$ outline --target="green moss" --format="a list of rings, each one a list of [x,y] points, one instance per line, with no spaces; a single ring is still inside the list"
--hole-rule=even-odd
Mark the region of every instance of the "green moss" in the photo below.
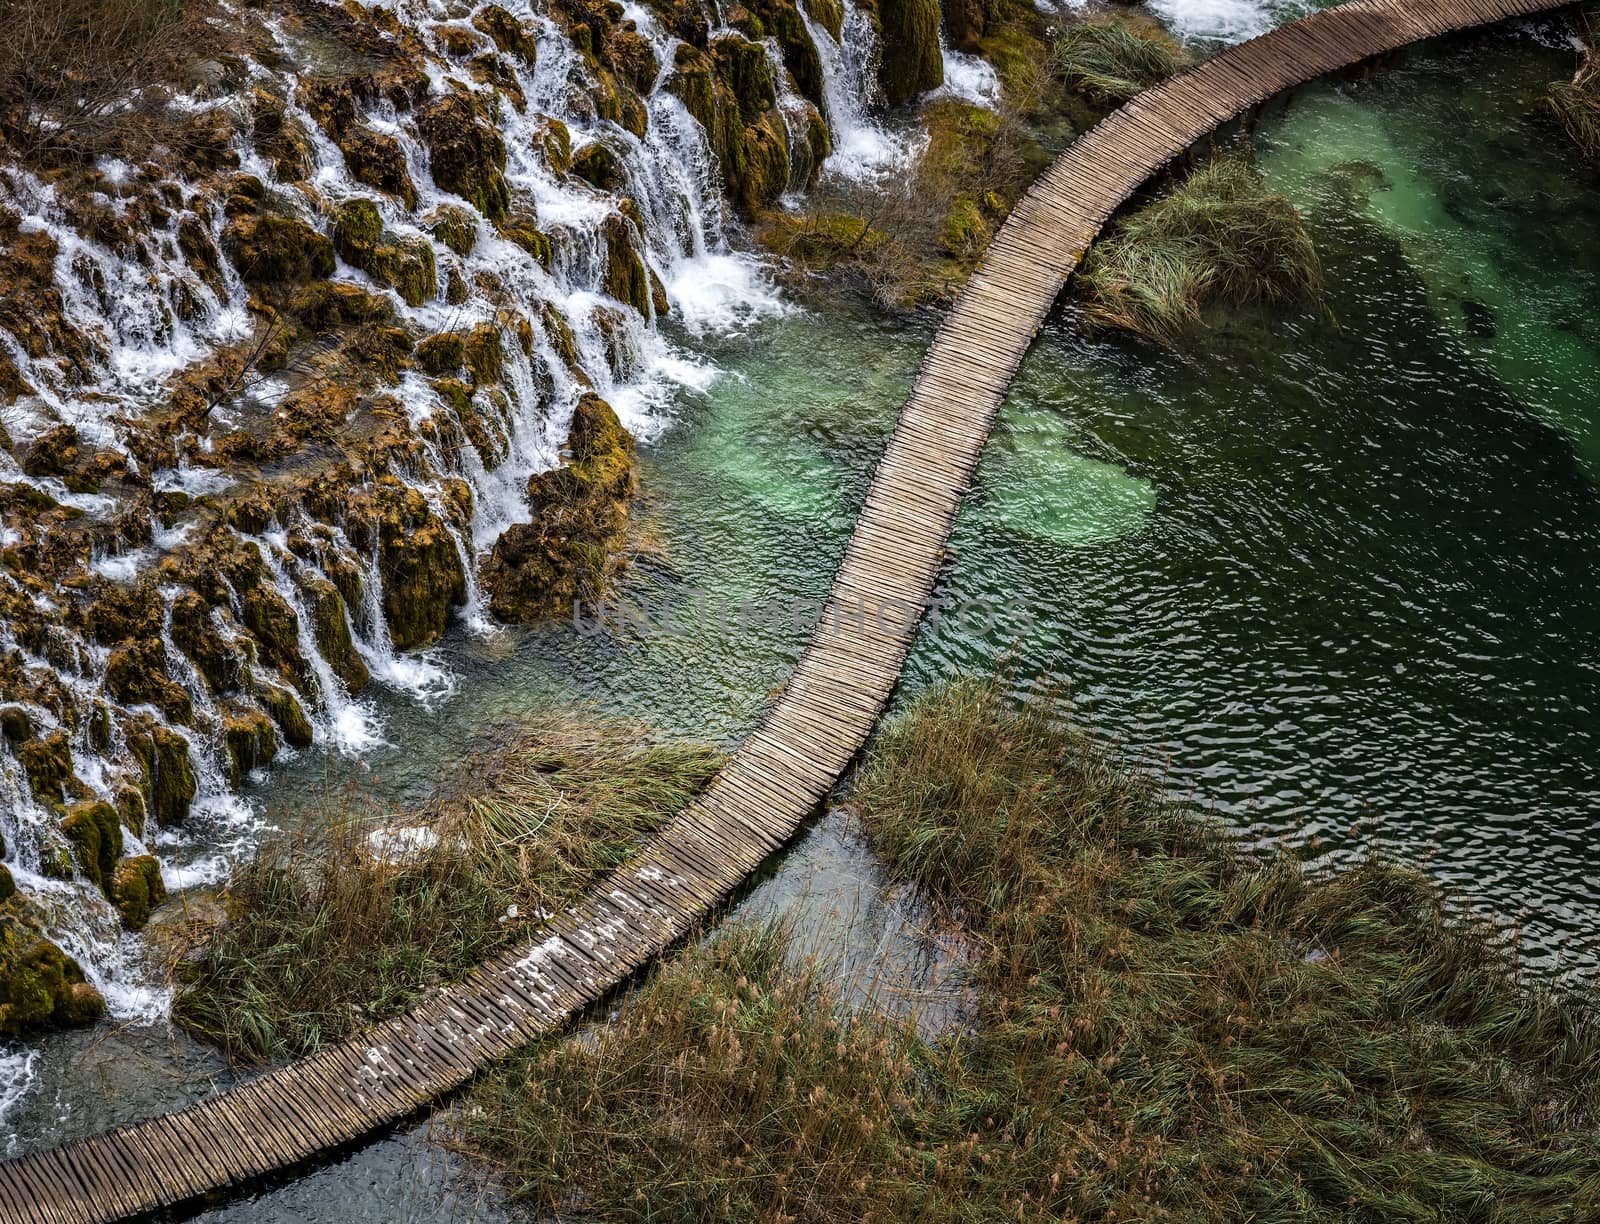
[[[429,375],[440,376],[452,373],[462,368],[465,350],[465,336],[459,332],[446,332],[427,337],[417,344],[415,354],[418,363]]]
[[[530,223],[514,220],[501,226],[500,233],[525,251],[549,272],[553,264],[553,247],[550,237]]]
[[[355,197],[338,203],[333,212],[333,237],[336,249],[343,258],[357,268],[365,268],[382,238],[383,226],[381,214],[376,201],[365,197]]]
[[[510,196],[504,176],[506,149],[498,130],[480,118],[477,106],[470,95],[454,91],[418,110],[417,131],[429,149],[433,176],[439,186],[470,201],[490,222],[499,222],[507,216]]]
[[[454,206],[442,205],[432,211],[424,222],[425,227],[432,236],[448,249],[463,257],[469,256],[476,244],[478,233],[478,219],[468,210]]]
[[[47,803],[58,804],[64,801],[66,788],[73,775],[72,753],[66,732],[58,729],[40,737],[22,743],[16,753],[32,792],[37,799]]]
[[[259,584],[244,591],[240,601],[241,621],[259,644],[259,656],[263,662],[287,677],[303,678],[309,673],[309,665],[300,650],[298,617],[293,608],[274,590],[264,584]]]
[[[370,680],[369,669],[355,646],[350,630],[345,601],[337,587],[328,579],[318,576],[303,580],[301,588],[311,616],[313,629],[319,652],[350,693],[360,692]]]
[[[290,688],[267,684],[257,685],[255,697],[277,725],[287,743],[296,748],[310,747],[314,739],[313,727],[294,692]]]
[[[80,964],[14,916],[0,916],[0,1035],[11,1037],[46,1029],[90,1024],[105,1013],[104,999],[86,982]]]
[[[409,305],[418,306],[431,299],[437,291],[437,269],[431,243],[417,236],[397,238],[385,234],[380,214],[375,201],[358,197],[342,202],[334,212],[334,241],[339,254],[353,266],[366,272],[381,283],[395,288]]]
[[[116,866],[110,891],[110,896],[125,928],[134,931],[141,930],[147,923],[152,909],[166,899],[167,894],[158,860],[152,855],[141,855],[124,860]]]
[[[273,722],[268,715],[258,709],[234,708],[224,712],[222,723],[223,744],[226,750],[230,782],[236,787],[253,770],[264,767],[271,762],[277,751],[277,737]]]
[[[570,171],[572,158],[572,145],[570,131],[565,123],[553,117],[546,117],[539,141],[552,170],[558,175],[564,175]]]
[[[17,891],[14,879],[9,868],[0,863],[0,905],[15,895]]]
[[[986,247],[993,234],[977,202],[969,196],[962,195],[956,198],[942,223],[939,236],[940,245],[948,253],[957,257],[974,257]]]
[[[244,662],[239,652],[223,635],[213,619],[209,605],[195,592],[187,591],[180,594],[171,604],[171,635],[174,643],[194,664],[214,693],[224,693],[236,688],[243,674]]]
[[[463,350],[463,360],[471,376],[474,387],[499,383],[503,373],[504,353],[501,332],[494,324],[481,323],[476,325],[466,339]]]
[[[254,283],[280,283],[326,279],[333,274],[336,264],[333,243],[299,218],[269,214],[235,216],[224,231],[224,248],[243,278]]]
[[[163,828],[181,823],[187,816],[198,788],[196,775],[189,757],[188,742],[183,736],[159,724],[147,724],[142,728],[129,730],[128,746],[141,768],[146,810]]]
[[[352,176],[356,181],[392,196],[409,210],[417,206],[417,193],[410,178],[403,150],[395,137],[377,132],[363,125],[355,125],[342,131],[337,141]]]
[[[607,293],[649,318],[651,309],[651,288],[645,265],[637,250],[632,223],[622,216],[612,213],[606,219],[602,231],[607,253],[606,273],[603,284]]]
[[[525,28],[519,20],[500,5],[489,4],[473,15],[472,24],[489,36],[500,51],[516,56],[529,70],[535,67],[537,60],[537,39],[531,31]]]
[[[879,0],[878,8],[882,30],[878,77],[889,105],[901,105],[923,92],[936,88],[943,83],[943,61],[939,38],[941,18],[938,0]]]
[[[579,150],[571,160],[570,173],[588,182],[603,191],[616,192],[626,185],[626,176],[621,161],[610,147],[602,141],[597,141]]]
[[[735,9],[731,22],[755,40],[772,36],[778,43],[784,64],[801,95],[819,107],[825,106],[825,86],[821,58],[794,0],[746,0],[741,9]]]
[[[376,280],[395,288],[407,305],[420,306],[433,298],[437,291],[437,268],[433,248],[426,239],[416,236],[404,236],[389,244],[380,245],[374,253],[368,271]]]
[[[117,861],[122,855],[123,839],[120,817],[114,807],[103,801],[91,801],[70,806],[61,823],[61,828],[73,850],[79,873],[109,895]]]

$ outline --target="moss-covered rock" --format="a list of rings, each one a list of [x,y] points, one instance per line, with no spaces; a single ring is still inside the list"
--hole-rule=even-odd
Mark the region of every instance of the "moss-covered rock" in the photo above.
[[[625,186],[626,177],[621,160],[604,140],[585,146],[572,157],[569,172],[603,191],[614,192]]]
[[[394,237],[385,233],[378,207],[373,200],[358,197],[341,202],[334,211],[334,242],[340,256],[353,266],[366,272],[381,283],[395,288],[409,305],[418,306],[431,299],[437,291],[437,269],[432,244],[417,236]]]
[[[651,314],[652,292],[646,266],[637,249],[637,241],[633,223],[620,214],[611,214],[606,219],[602,231],[607,254],[604,288],[608,294],[631,306],[647,319]]]
[[[537,60],[537,40],[534,34],[509,12],[499,5],[490,4],[479,10],[472,18],[472,25],[490,37],[500,51],[517,57],[530,69],[535,67]]]
[[[227,761],[231,784],[236,786],[249,773],[270,763],[277,753],[277,736],[273,722],[266,713],[253,708],[233,707],[224,712],[222,723],[223,739],[227,754]]]
[[[505,356],[500,329],[492,324],[482,323],[476,325],[466,337],[463,347],[463,360],[475,387],[499,383],[503,373]]]
[[[218,694],[234,691],[239,685],[244,669],[244,659],[218,627],[208,604],[195,591],[185,591],[176,597],[171,606],[171,634],[173,642],[193,663],[213,692]]]
[[[126,859],[117,864],[111,879],[110,898],[120,917],[123,926],[130,931],[140,931],[147,923],[152,909],[166,899],[167,894],[158,860],[152,855],[142,855]]]
[[[17,889],[10,869],[4,865],[0,863],[0,905],[17,894]]]
[[[637,487],[634,442],[607,403],[596,394],[584,394],[575,410],[567,444],[568,462],[562,467],[530,477],[527,490],[533,521],[508,528],[497,541],[483,575],[494,614],[504,620],[525,622],[566,612],[574,599],[594,599],[602,589],[612,555],[624,543],[631,499]]]
[[[790,179],[787,133],[776,107],[776,93],[765,48],[734,33],[717,38],[706,53],[684,42],[675,51],[674,72],[666,85],[705,129],[718,160],[727,195],[746,215],[754,215],[788,188]]]
[[[314,729],[293,689],[270,684],[258,684],[254,694],[256,699],[271,717],[288,744],[296,748],[310,747],[314,739]]]
[[[285,677],[304,681],[309,671],[309,664],[300,650],[298,617],[293,607],[275,590],[262,583],[245,590],[240,601],[240,613],[243,624],[259,644],[259,659]]]
[[[182,822],[187,816],[198,788],[196,775],[189,756],[188,741],[180,734],[162,725],[147,722],[141,726],[130,727],[127,733],[128,749],[139,764],[146,810],[161,826],[171,826]]]
[[[112,805],[103,801],[91,801],[72,805],[61,823],[61,829],[72,849],[79,873],[109,895],[115,867],[122,854],[123,838],[119,815]]]
[[[188,692],[165,675],[165,662],[162,644],[158,640],[150,639],[125,645],[112,650],[105,665],[104,680],[106,689],[117,701],[132,705],[148,704],[157,707],[171,721],[187,724],[193,719],[192,700]]]
[[[81,965],[14,915],[0,916],[0,1035],[12,1037],[35,1031],[89,1024],[105,1014],[104,997],[86,982]]]
[[[546,116],[544,120],[543,128],[538,140],[541,147],[552,170],[559,176],[563,176],[570,171],[572,159],[572,142],[569,127],[560,119]]]
[[[430,152],[432,174],[439,186],[470,201],[488,219],[497,223],[508,214],[510,195],[504,176],[507,149],[496,127],[481,118],[473,96],[457,90],[430,103],[417,113],[417,130]]]
[[[252,93],[252,139],[258,153],[271,164],[277,177],[284,182],[300,181],[309,174],[314,164],[314,149],[309,136],[302,126],[287,114],[284,100],[258,87]]]
[[[334,273],[336,264],[333,243],[299,218],[269,213],[234,216],[224,231],[224,249],[244,279],[254,283],[267,284],[325,279]]]
[[[456,254],[464,257],[470,254],[477,242],[479,220],[467,209],[449,205],[441,205],[430,212],[424,223],[424,227],[441,244]]]
[[[415,350],[415,357],[422,369],[430,375],[441,376],[455,372],[462,367],[465,348],[465,335],[459,332],[446,332],[427,337],[418,343]]]
[[[396,138],[362,125],[347,130],[339,139],[338,143],[352,177],[358,182],[390,195],[410,210],[417,206],[417,194],[410,176],[403,150]]]
[[[72,753],[66,732],[59,729],[22,743],[17,750],[17,755],[33,795],[42,802],[57,804],[65,802],[66,788],[73,775]]]
[[[500,227],[501,235],[519,246],[548,271],[552,268],[554,252],[552,241],[549,236],[537,228],[533,222],[519,217],[510,219]]]
[[[346,517],[346,529],[357,541],[374,540],[384,581],[383,610],[395,646],[404,650],[433,643],[444,633],[450,609],[466,603],[466,577],[460,552],[449,529],[421,492],[389,476],[377,480],[371,490],[350,504]]]
[[[794,0],[744,0],[730,15],[730,23],[756,41],[771,37],[778,43],[784,64],[801,95],[820,108],[825,106],[825,83],[820,55]]]
[[[940,41],[941,12],[937,0],[879,0],[878,8],[881,24],[881,56],[877,75],[889,105],[899,105],[943,83],[943,63]]]
[[[313,629],[319,651],[332,669],[352,694],[361,691],[371,679],[369,669],[355,646],[350,629],[345,602],[338,588],[329,580],[319,576],[304,580],[300,586],[313,623]]]

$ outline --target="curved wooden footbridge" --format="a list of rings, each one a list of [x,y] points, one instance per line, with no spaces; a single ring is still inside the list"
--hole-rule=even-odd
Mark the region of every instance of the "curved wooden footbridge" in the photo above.
[[[365,1034],[184,1109],[0,1164],[0,1222],[86,1224],[140,1215],[249,1181],[353,1141],[465,1083],[478,1068],[538,1035],[554,1030],[686,933],[811,814],[861,747],[894,688],[940,566],[946,537],[1010,382],[1066,279],[1109,217],[1152,174],[1214,128],[1286,88],[1420,39],[1558,6],[1557,0],[1354,0],[1225,51],[1126,104],[1069,148],[1021,199],[935,338],[883,456],[818,627],[791,680],[762,723],[695,803],[594,894],[552,922],[540,942],[486,964],[465,980]]]

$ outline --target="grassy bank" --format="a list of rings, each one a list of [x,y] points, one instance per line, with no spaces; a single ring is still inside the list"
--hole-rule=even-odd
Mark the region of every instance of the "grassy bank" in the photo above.
[[[1376,862],[1314,878],[1286,853],[1247,854],[1100,746],[1038,711],[1014,711],[991,685],[961,684],[924,699],[880,738],[853,791],[862,824],[890,866],[972,936],[977,1006],[964,1030],[928,1045],[907,1025],[843,1007],[827,967],[791,963],[779,932],[736,928],[658,968],[608,1025],[533,1049],[482,1082],[457,1117],[459,1142],[500,1165],[512,1190],[544,1211],[611,1219],[755,1219],[1582,1220],[1600,1211],[1600,1153],[1593,1142],[1600,1068],[1592,998],[1562,997],[1519,981],[1514,962],[1488,930],[1450,917],[1438,892],[1417,873]]]
[[[721,753],[702,744],[652,743],[646,729],[623,722],[551,717],[535,720],[503,745],[464,764],[459,777],[424,810],[401,818],[364,812],[357,796],[337,795],[315,826],[280,837],[240,870],[227,895],[230,917],[182,968],[186,982],[173,1008],[177,1022],[223,1047],[232,1059],[255,1061],[308,1053],[404,1008],[428,985],[458,979],[487,957],[532,935],[546,916],[598,882],[647,836],[686,805],[721,764]]]

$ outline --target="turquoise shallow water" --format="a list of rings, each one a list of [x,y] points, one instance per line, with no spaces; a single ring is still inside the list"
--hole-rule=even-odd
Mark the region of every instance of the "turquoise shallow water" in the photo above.
[[[1528,955],[1547,970],[1593,961],[1597,720],[1600,540],[1599,192],[1534,113],[1538,87],[1571,71],[1571,53],[1503,32],[1402,56],[1366,81],[1316,85],[1269,109],[1253,138],[1263,169],[1308,215],[1326,267],[1328,308],[1235,312],[1177,351],[1084,333],[1067,307],[1052,319],[1007,404],[957,528],[942,593],[974,613],[923,626],[900,699],[955,671],[1006,667],[1017,690],[1066,691],[1095,724],[1154,755],[1173,783],[1261,836],[1285,836],[1314,855],[1382,843],[1420,858],[1486,908],[1525,920]],[[932,325],[822,304],[710,346],[726,377],[678,405],[676,426],[643,457],[653,550],[635,566],[621,594],[652,623],[590,635],[563,623],[481,639],[452,634],[436,655],[459,679],[456,695],[432,710],[389,698],[382,709],[391,746],[358,763],[302,755],[253,791],[280,824],[298,819],[352,777],[384,807],[424,797],[447,762],[536,706],[574,700],[648,719],[667,731],[737,742],[793,665],[806,638],[802,613],[822,598]],[[151,1031],[62,1042],[17,1118],[25,1143],[48,1143],[203,1092],[217,1067],[204,1052]],[[490,1211],[406,1137],[379,1142],[316,1175],[216,1213],[227,1220],[485,1218]],[[822,922],[860,911],[873,867],[847,833],[826,822],[805,837],[751,903],[804,906]],[[906,941],[892,913],[868,927],[885,946]],[[765,611],[765,623],[715,625],[718,611]],[[375,1194],[403,1171],[415,1187],[397,1199]]]

